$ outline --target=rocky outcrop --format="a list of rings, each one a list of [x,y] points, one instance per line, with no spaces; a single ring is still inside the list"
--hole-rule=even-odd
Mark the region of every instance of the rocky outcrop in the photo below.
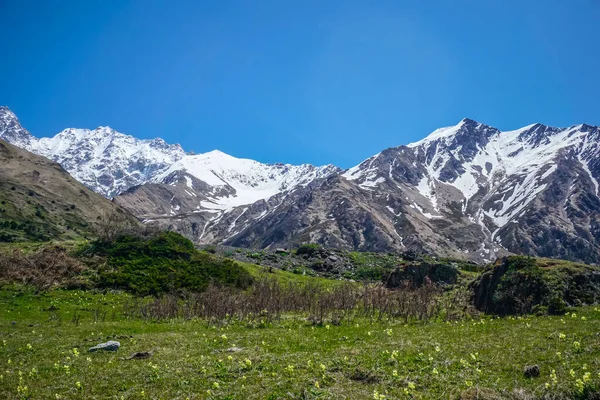
[[[556,314],[563,314],[568,306],[579,306],[600,303],[600,268],[598,267],[561,261],[518,256],[510,256],[498,261],[487,271],[482,274],[472,285],[474,305],[480,311],[502,315],[515,314],[524,314],[534,312]]]

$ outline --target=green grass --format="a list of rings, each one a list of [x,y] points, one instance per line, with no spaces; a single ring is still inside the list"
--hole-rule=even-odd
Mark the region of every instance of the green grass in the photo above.
[[[70,252],[72,252],[90,243],[89,241],[84,239],[78,239],[76,240],[52,240],[45,242],[34,242],[28,241],[8,243],[4,243],[0,242],[0,254],[7,254],[16,250],[20,250],[27,254],[35,252],[47,247],[58,246],[65,248]]]
[[[550,393],[562,393],[564,398],[578,398],[577,380],[589,371],[588,389],[600,385],[600,310],[593,307],[575,309],[575,316],[487,319],[454,323],[437,322],[405,325],[398,322],[372,322],[364,319],[340,326],[312,327],[299,316],[291,316],[264,328],[249,328],[242,322],[216,327],[199,320],[152,323],[124,317],[123,305],[131,299],[130,295],[57,290],[38,294],[21,287],[0,288],[0,398],[67,399],[373,399],[375,392],[388,398],[457,398],[471,386],[499,393],[512,393],[516,388],[539,396]],[[120,340],[122,348],[116,353],[86,353],[87,348],[110,339]],[[522,374],[523,366],[540,364],[542,377],[527,380]],[[132,352],[153,350],[155,354],[149,360],[124,360]],[[242,348],[241,352],[229,353],[224,350],[234,346]],[[551,370],[556,370],[556,384],[552,385]]]
[[[289,283],[296,284],[302,284],[310,282],[327,286],[332,286],[346,281],[340,280],[334,280],[316,276],[297,274],[279,269],[260,266],[260,265],[236,261],[236,263],[240,265],[254,278],[259,278],[264,276],[274,278],[280,283],[285,284]],[[310,271],[308,268],[306,272]]]

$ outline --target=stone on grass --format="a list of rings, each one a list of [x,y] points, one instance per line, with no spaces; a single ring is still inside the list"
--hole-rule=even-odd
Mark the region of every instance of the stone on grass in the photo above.
[[[105,351],[116,351],[120,348],[120,343],[116,341],[107,341],[109,342],[101,343],[88,349],[88,352]]]
[[[242,348],[236,347],[231,347],[225,350],[228,352],[239,352],[243,350]]]
[[[537,365],[529,365],[531,366],[526,366],[524,369],[524,375],[526,378],[530,378],[539,377],[540,375],[540,367]]]
[[[153,354],[152,350],[147,352],[138,352],[134,353],[130,356],[126,358],[127,360],[138,359],[145,359],[150,358]]]

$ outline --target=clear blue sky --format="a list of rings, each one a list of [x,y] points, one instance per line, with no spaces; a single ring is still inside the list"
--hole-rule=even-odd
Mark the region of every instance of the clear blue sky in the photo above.
[[[234,156],[253,158],[264,162],[333,163],[347,168],[386,148],[418,140],[439,126],[453,125],[465,116],[507,130],[538,122],[562,127],[585,122],[600,126],[600,0],[354,1],[232,1],[22,0],[0,0],[0,104],[9,106],[33,134],[48,137],[67,127],[95,128],[102,124],[141,138],[162,137],[199,153],[217,148]]]

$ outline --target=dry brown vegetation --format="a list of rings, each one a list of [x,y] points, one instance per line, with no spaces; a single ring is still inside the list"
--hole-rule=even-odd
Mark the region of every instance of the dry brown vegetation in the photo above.
[[[32,286],[39,290],[46,290],[55,287],[61,287],[80,288],[85,286],[85,282],[81,275],[85,268],[83,264],[68,254],[67,250],[63,247],[57,246],[47,246],[35,252],[27,253],[20,249],[16,248],[7,254],[0,254],[0,281],[13,283],[16,282]]]
[[[210,325],[234,321],[243,321],[253,325],[263,325],[282,318],[284,314],[288,317],[302,318],[316,325],[350,323],[359,318],[367,318],[373,321],[399,319],[405,321],[426,321],[436,318],[455,320],[476,313],[470,304],[469,293],[458,289],[447,292],[437,285],[430,282],[416,289],[407,283],[397,290],[391,290],[380,284],[366,284],[360,285],[349,282],[332,287],[313,282],[305,283],[282,283],[268,276],[264,276],[256,280],[251,289],[243,291],[211,284],[203,293],[189,293],[182,298],[174,295],[166,295],[159,298],[149,299],[133,298],[125,307],[125,313],[130,316],[153,320],[181,318],[186,319],[198,318],[206,320]]]

